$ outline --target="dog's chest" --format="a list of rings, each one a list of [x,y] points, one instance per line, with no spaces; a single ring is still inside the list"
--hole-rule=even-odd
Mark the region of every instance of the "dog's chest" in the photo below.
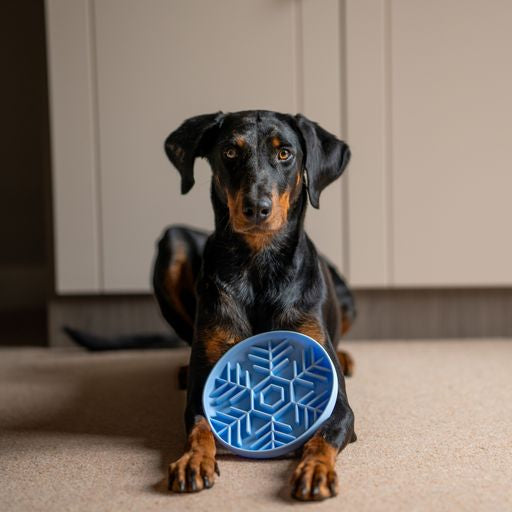
[[[266,286],[260,287],[256,285],[253,289],[252,300],[247,305],[246,310],[246,314],[252,328],[253,333],[257,333],[277,329],[282,327],[279,321],[283,311],[288,310],[295,301],[298,295],[296,283],[275,282],[268,282]]]

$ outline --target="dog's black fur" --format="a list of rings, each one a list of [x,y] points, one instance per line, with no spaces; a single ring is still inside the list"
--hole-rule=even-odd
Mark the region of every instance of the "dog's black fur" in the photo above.
[[[212,486],[216,469],[214,439],[205,420],[201,397],[206,378],[217,359],[235,343],[256,333],[280,329],[294,330],[308,334],[323,344],[335,364],[339,383],[337,401],[332,415],[304,447],[302,460],[292,478],[292,496],[305,500],[323,499],[337,494],[337,482],[334,463],[335,454],[355,439],[354,417],[346,396],[344,376],[335,350],[342,331],[347,329],[354,317],[353,299],[346,285],[333,266],[320,256],[304,230],[304,217],[308,200],[317,209],[322,190],[341,175],[350,158],[349,146],[301,115],[294,116],[266,111],[245,111],[229,114],[217,113],[198,116],[186,121],[165,140],[165,151],[181,176],[181,191],[186,194],[194,184],[194,159],[205,157],[212,167],[211,199],[215,217],[215,231],[210,235],[183,227],[173,227],[166,231],[159,243],[154,272],[154,290],[163,315],[177,333],[191,345],[187,403],[185,415],[188,440],[186,454],[170,466],[169,487],[175,491],[193,491]]]

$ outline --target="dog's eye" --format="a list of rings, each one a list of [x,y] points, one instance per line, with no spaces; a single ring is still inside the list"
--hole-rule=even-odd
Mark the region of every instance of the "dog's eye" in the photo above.
[[[232,148],[229,148],[225,149],[223,155],[224,153],[225,158],[229,159],[233,159],[237,157],[238,154],[236,149],[231,147]]]
[[[277,155],[279,160],[283,161],[288,160],[291,156],[291,152],[286,149],[280,149]]]

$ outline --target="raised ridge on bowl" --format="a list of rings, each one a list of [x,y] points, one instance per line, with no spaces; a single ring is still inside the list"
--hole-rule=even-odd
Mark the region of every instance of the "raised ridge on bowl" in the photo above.
[[[206,416],[217,440],[231,451],[244,456],[262,458],[279,456],[295,449],[305,442],[324,421],[331,415],[337,395],[338,385],[334,366],[328,354],[320,344],[308,336],[293,331],[272,331],[254,336],[236,344],[215,365],[206,382],[203,395],[203,404]]]

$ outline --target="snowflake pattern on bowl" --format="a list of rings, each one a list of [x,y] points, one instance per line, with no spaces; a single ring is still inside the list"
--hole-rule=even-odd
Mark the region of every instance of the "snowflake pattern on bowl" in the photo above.
[[[291,331],[273,331],[251,337],[239,343],[229,350],[216,364],[208,377],[203,394],[203,403],[206,416],[218,441],[230,450],[240,455],[261,458],[273,457],[285,454],[303,444],[332,413],[337,393],[337,379],[333,363],[324,348],[310,337]]]

